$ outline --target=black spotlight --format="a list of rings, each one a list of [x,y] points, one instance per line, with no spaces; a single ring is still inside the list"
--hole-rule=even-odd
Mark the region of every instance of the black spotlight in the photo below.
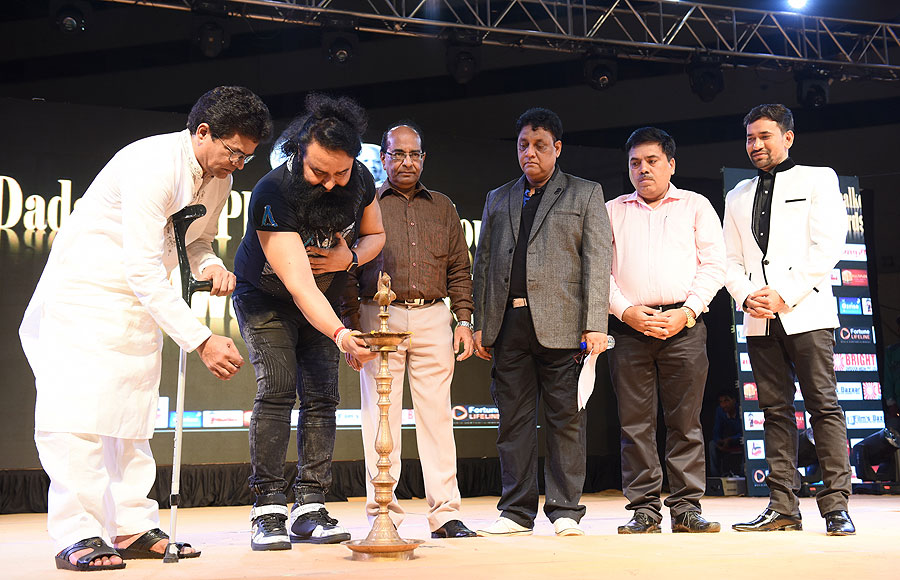
[[[90,3],[79,0],[57,1],[51,3],[51,8],[55,21],[56,25],[61,32],[68,35],[75,35],[80,34],[86,31],[91,10]]]
[[[861,479],[865,481],[887,481],[900,482],[900,433],[891,428],[885,428],[872,434],[853,446],[851,453],[851,463],[855,466],[857,475]]]
[[[358,38],[354,31],[355,27],[355,23],[349,20],[345,21],[331,20],[324,24],[322,35],[322,46],[328,60],[333,63],[340,66],[347,65],[353,58],[358,46]]]
[[[199,26],[195,35],[195,42],[203,55],[209,58],[215,58],[221,54],[228,44],[228,37],[226,32],[222,26],[216,22],[212,21],[207,21]]]
[[[463,31],[454,31],[448,42],[446,52],[446,66],[448,72],[458,84],[466,84],[473,80],[480,70],[480,41],[473,36],[469,36]]]
[[[820,109],[826,106],[829,101],[829,86],[831,79],[825,72],[813,70],[799,72],[796,77],[797,87],[797,99],[800,104],[807,108],[814,109]]]
[[[617,82],[617,63],[614,56],[607,56],[591,53],[584,60],[583,72],[585,81],[590,87],[596,90],[604,90],[612,87]]]
[[[721,67],[721,62],[717,59],[710,57],[698,57],[693,59],[688,68],[689,79],[691,90],[704,102],[710,102],[714,100],[716,96],[724,90],[724,76]]]

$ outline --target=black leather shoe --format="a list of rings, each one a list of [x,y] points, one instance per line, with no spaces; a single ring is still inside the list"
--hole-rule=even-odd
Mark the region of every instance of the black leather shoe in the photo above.
[[[826,534],[832,536],[837,536],[854,535],[856,531],[855,527],[847,511],[843,510],[838,510],[823,514],[826,521]]]
[[[470,529],[463,523],[459,520],[451,520],[431,533],[432,538],[454,538],[475,537],[476,533]]]
[[[767,509],[751,522],[733,524],[732,528],[737,531],[744,532],[787,531],[802,531],[802,520],[800,516],[795,517],[782,514],[769,509]]]
[[[721,527],[719,522],[711,522],[704,519],[698,511],[688,511],[672,518],[672,531],[675,533],[687,532],[688,533],[712,533],[719,532]]]
[[[629,522],[622,526],[618,526],[617,530],[619,534],[633,534],[656,533],[662,533],[659,524],[643,512],[636,512]]]

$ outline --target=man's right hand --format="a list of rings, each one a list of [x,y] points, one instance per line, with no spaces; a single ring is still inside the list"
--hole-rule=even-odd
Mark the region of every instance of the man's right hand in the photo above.
[[[230,338],[213,334],[196,349],[202,361],[214,376],[223,380],[228,380],[236,374],[244,362],[234,343]]]
[[[627,308],[623,313],[622,320],[632,328],[637,331],[645,335],[663,340],[669,337],[667,328],[668,320],[659,310],[643,305],[634,305]]]
[[[377,357],[378,353],[371,351],[362,338],[357,335],[347,333],[343,338],[342,345],[347,354],[357,361],[360,366]],[[351,363],[348,357],[348,364],[358,371],[359,369]]]
[[[482,331],[478,330],[473,335],[475,351],[476,356],[484,360],[492,360],[491,348],[482,346]]]

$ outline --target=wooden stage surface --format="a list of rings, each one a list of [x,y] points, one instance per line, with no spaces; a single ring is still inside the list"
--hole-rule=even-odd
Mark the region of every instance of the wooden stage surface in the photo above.
[[[897,579],[900,575],[900,496],[853,495],[849,508],[859,533],[849,537],[827,537],[813,499],[803,499],[804,532],[735,533],[730,524],[751,519],[766,506],[765,498],[709,497],[703,499],[704,517],[723,523],[721,534],[672,534],[667,513],[662,534],[640,536],[618,536],[615,527],[629,519],[620,491],[585,495],[587,514],[582,522],[587,536],[557,538],[550,523],[541,513],[532,536],[446,540],[431,540],[424,516],[424,500],[401,501],[409,512],[399,531],[403,538],[426,539],[411,561],[369,562],[353,561],[346,546],[295,544],[291,551],[254,552],[249,549],[249,507],[179,509],[179,537],[202,549],[202,557],[171,564],[146,560],[128,561],[126,569],[89,577],[119,579],[204,579],[345,578],[499,580],[541,578],[559,580],[579,578],[628,579],[661,578],[680,580],[697,577],[723,580],[783,578],[829,580]],[[77,573],[55,569],[52,546],[45,530],[45,514],[0,515],[0,579],[75,578]],[[329,512],[349,528],[354,539],[363,539],[368,531],[361,498],[329,505]],[[496,497],[464,498],[462,518],[473,529],[496,519]],[[164,511],[162,528],[168,528],[168,510]]]

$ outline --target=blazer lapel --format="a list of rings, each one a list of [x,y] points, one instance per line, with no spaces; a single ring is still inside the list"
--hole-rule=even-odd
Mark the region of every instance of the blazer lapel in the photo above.
[[[520,227],[523,204],[523,199],[526,179],[524,175],[507,191],[509,207],[510,225],[513,236],[513,241],[517,243],[517,239]]]
[[[560,169],[556,175],[547,185],[537,210],[529,239],[529,242],[534,239],[549,211],[558,200],[565,189],[567,184],[567,178]]]

